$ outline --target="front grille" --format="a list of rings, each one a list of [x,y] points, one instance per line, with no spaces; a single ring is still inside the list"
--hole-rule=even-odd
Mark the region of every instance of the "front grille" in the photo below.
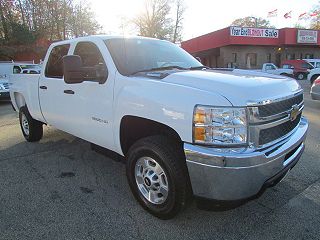
[[[259,140],[259,145],[263,145],[270,142],[274,141],[284,136],[289,133],[299,124],[301,117],[301,112],[294,121],[288,121],[279,125],[266,129],[264,129],[260,131]]]
[[[259,112],[259,116],[262,117],[272,116],[273,115],[284,112],[291,109],[293,105],[297,104],[297,105],[301,103],[303,100],[303,94],[299,94],[299,95],[292,97],[292,98],[269,104],[260,106],[258,108]]]

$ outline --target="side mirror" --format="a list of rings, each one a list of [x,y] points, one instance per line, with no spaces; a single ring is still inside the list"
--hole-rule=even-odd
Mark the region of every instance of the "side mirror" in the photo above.
[[[80,56],[76,55],[68,55],[63,57],[63,67],[64,81],[68,84],[74,84],[83,82],[84,78],[83,79],[82,65],[82,61]]]

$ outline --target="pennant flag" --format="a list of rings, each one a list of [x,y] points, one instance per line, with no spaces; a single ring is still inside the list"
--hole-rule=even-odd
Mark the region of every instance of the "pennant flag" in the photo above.
[[[308,16],[307,12],[303,12],[305,13],[301,13],[298,17],[298,21],[299,20],[307,19],[308,17]]]
[[[318,15],[319,15],[319,11],[315,11],[309,14],[310,17],[314,17]]]
[[[289,12],[288,11],[285,15],[284,13],[284,18],[289,19],[287,18],[292,18],[291,15],[292,11]]]
[[[274,10],[269,12],[268,13],[267,17],[269,18],[270,17],[276,17],[278,13],[277,11],[279,10],[277,9]]]

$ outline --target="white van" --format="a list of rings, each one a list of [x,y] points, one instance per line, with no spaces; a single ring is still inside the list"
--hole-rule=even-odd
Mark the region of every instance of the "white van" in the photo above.
[[[302,59],[308,62],[314,66],[314,68],[320,68],[320,59]]]

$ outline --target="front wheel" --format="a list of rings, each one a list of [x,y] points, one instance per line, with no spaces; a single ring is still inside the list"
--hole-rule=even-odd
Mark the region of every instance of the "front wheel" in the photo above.
[[[133,145],[128,152],[127,159],[126,170],[128,182],[134,196],[144,209],[160,219],[169,219],[174,217],[186,204],[190,196],[190,185],[186,166],[182,152],[177,144],[173,143],[169,138],[162,136],[152,136],[140,140]]]
[[[19,119],[22,132],[25,139],[30,142],[34,142],[38,141],[42,138],[43,134],[43,123],[40,122],[32,118],[26,106],[24,106],[20,108],[19,113]]]

